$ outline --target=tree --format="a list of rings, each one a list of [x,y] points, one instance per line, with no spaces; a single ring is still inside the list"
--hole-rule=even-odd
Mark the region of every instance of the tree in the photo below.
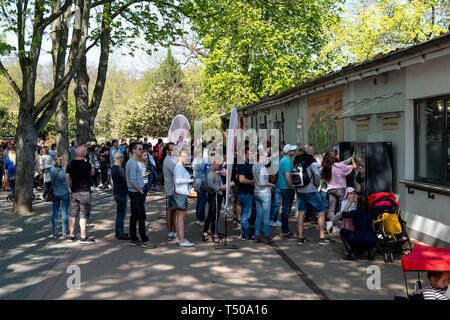
[[[201,104],[203,114],[210,114],[228,112],[233,106],[242,106],[280,92],[329,70],[324,61],[319,64],[316,58],[328,40],[324,35],[324,30],[338,18],[339,6],[340,1],[324,0],[305,1],[291,0],[268,1],[256,0],[240,0],[232,1],[222,0],[208,1],[190,0],[192,29],[199,37],[207,54],[203,59],[202,80],[204,92]]]
[[[330,41],[321,53],[321,56],[332,56],[333,68],[337,69],[350,63],[360,62],[369,59],[378,54],[386,53],[393,50],[419,44],[449,30],[450,16],[450,0],[421,0],[409,1],[387,0],[363,0],[351,7],[342,14],[344,18],[332,26],[328,31]]]
[[[102,13],[97,16],[97,20],[102,26],[98,29],[94,30],[95,42],[84,51],[86,52],[100,41],[100,53],[98,72],[94,90],[90,101],[89,98],[89,78],[86,67],[86,58],[82,60],[81,66],[75,78],[76,85],[75,94],[77,106],[77,139],[80,144],[91,140],[94,136],[94,128],[95,118],[98,112],[103,95],[106,81],[110,49],[112,44],[118,46],[126,44],[129,49],[133,52],[138,46],[134,40],[143,33],[147,43],[151,45],[159,44],[164,45],[166,40],[182,34],[182,30],[175,25],[181,21],[182,10],[176,5],[177,1],[151,0],[153,1],[130,0],[126,1],[114,1],[104,4]]]
[[[166,57],[159,67],[151,77],[151,85],[144,97],[138,100],[133,100],[129,103],[121,107],[116,114],[116,122],[119,126],[119,135],[126,137],[146,136],[157,137],[166,136],[172,120],[175,115],[180,114],[184,114],[188,119],[192,120],[192,112],[186,108],[190,105],[189,93],[185,89],[184,76],[180,66],[173,56],[170,48]]]
[[[0,71],[6,78],[20,99],[16,137],[17,168],[16,175],[16,189],[14,201],[14,212],[30,212],[32,208],[32,199],[35,150],[38,135],[44,128],[55,112],[63,88],[69,84],[75,73],[82,55],[79,49],[84,47],[88,34],[89,11],[91,4],[91,0],[76,0],[75,2],[82,11],[78,41],[72,44],[67,66],[55,80],[54,87],[37,102],[35,92],[36,86],[37,70],[41,51],[42,41],[48,27],[57,19],[62,17],[74,2],[67,0],[58,7],[52,6],[54,1],[37,0],[33,2],[20,0],[14,1],[3,0],[1,4],[1,14],[3,22],[0,27],[3,31],[15,33],[17,48],[13,47],[5,41],[0,42],[0,52],[1,57],[14,51],[17,55],[21,71],[21,86],[17,83],[0,60]]]

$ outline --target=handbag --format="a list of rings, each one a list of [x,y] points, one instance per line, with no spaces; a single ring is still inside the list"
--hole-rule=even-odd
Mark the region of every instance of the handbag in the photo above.
[[[60,168],[57,172],[54,178],[53,180],[52,178],[52,183],[51,187],[50,187],[46,197],[46,201],[48,202],[52,201],[53,197],[53,187],[57,177],[59,173],[62,169]]]

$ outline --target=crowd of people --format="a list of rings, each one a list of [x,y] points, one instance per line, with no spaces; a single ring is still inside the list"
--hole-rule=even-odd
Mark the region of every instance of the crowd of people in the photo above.
[[[221,242],[224,235],[219,229],[220,214],[224,207],[226,184],[226,160],[216,156],[211,142],[203,146],[203,152],[188,159],[189,154],[184,151],[176,151],[173,143],[164,144],[162,139],[154,146],[145,139],[140,138],[136,140],[114,140],[99,145],[96,140],[81,146],[72,140],[69,160],[56,154],[56,145],[47,148],[41,140],[36,149],[35,189],[44,191],[40,199],[49,201],[50,193],[53,207],[51,221],[53,237],[83,244],[94,244],[96,239],[88,236],[86,227],[90,217],[92,197],[92,192],[107,188],[112,190],[117,209],[115,228],[115,237],[119,240],[128,240],[132,246],[155,248],[147,233],[146,198],[149,191],[164,191],[166,198],[166,222],[169,241],[176,241],[180,247],[191,247],[195,244],[185,238],[184,227],[191,188],[197,193],[195,211],[197,222],[202,228],[198,238],[204,241]],[[234,225],[240,229],[240,239],[257,243],[272,244],[272,228],[281,227],[282,240],[295,238],[289,227],[293,204],[297,223],[298,245],[305,245],[311,242],[304,235],[304,222],[317,223],[319,234],[318,245],[327,245],[336,243],[325,235],[339,232],[343,244],[345,260],[355,260],[357,253],[367,253],[369,261],[374,259],[377,236],[373,227],[374,218],[365,195],[356,193],[355,189],[347,185],[346,178],[357,166],[354,155],[348,159],[341,159],[338,150],[331,150],[324,154],[315,155],[313,144],[307,144],[302,147],[283,143],[281,148],[273,150],[270,144],[258,146],[256,163],[250,162],[250,147],[246,141],[244,159],[239,159],[235,151],[231,173],[231,208]],[[4,144],[2,150],[0,176],[4,189],[9,188],[14,196],[16,158],[13,144]],[[125,221],[129,199],[130,207],[129,234],[125,233]],[[80,240],[75,233],[75,224],[79,216]],[[275,173],[270,169],[277,157],[279,161],[278,169]],[[62,234],[58,233],[57,222],[60,210]],[[429,295],[442,293],[437,289],[432,286]],[[442,281],[435,275],[431,283]]]

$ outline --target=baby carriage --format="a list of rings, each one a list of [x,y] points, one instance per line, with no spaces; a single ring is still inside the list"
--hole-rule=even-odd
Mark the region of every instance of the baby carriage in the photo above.
[[[424,245],[416,244],[413,249],[408,255],[401,258],[402,267],[404,274],[405,283],[406,289],[407,299],[412,300],[423,300],[423,296],[421,293],[422,285],[420,281],[420,272],[429,271],[436,271],[443,272],[450,271],[450,248],[443,248],[429,247]],[[416,283],[414,291],[409,295],[406,274],[407,271],[418,272],[418,280]],[[395,297],[395,300],[406,300],[406,298],[400,297]]]
[[[406,224],[402,219],[400,215],[400,208],[398,203],[394,194],[387,192],[381,192],[379,193],[373,194],[368,197],[372,212],[375,218],[374,223],[375,231],[379,239],[377,246],[384,254],[385,263],[389,262],[393,262],[393,254],[403,252],[403,246],[407,241],[412,251],[410,239],[406,231]]]

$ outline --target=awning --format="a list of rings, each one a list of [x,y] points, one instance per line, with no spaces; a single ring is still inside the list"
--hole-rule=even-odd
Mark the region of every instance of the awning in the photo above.
[[[450,248],[442,248],[430,247],[418,244],[416,244],[410,254],[401,258],[402,265],[403,271],[450,271]]]

